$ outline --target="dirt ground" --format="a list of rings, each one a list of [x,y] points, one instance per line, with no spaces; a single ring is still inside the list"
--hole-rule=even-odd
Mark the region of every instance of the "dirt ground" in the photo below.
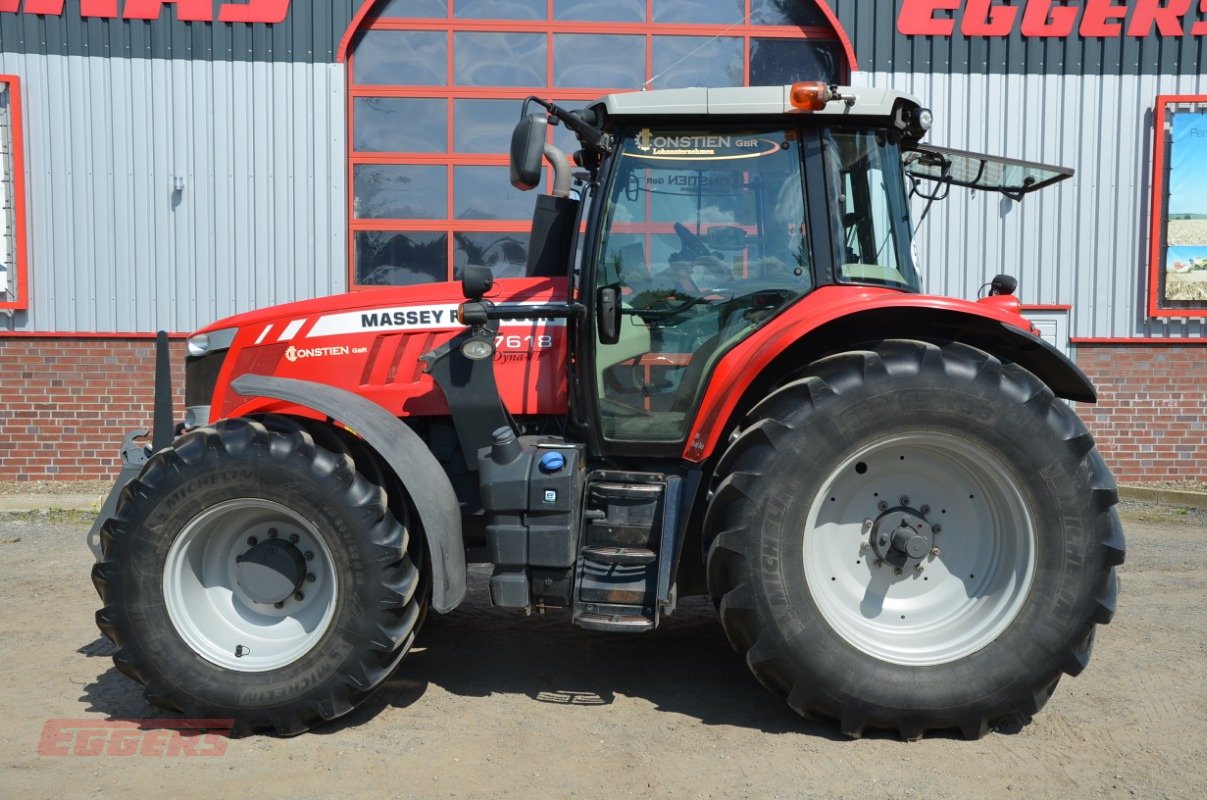
[[[39,755],[39,743],[48,720],[104,721],[164,716],[143,702],[141,688],[116,671],[92,620],[98,600],[87,578],[91,557],[82,541],[87,522],[75,514],[0,517],[0,666],[0,710],[0,798],[215,798],[454,797],[927,798],[1202,798],[1207,743],[1207,515],[1131,504],[1125,509],[1130,559],[1121,572],[1123,593],[1116,621],[1102,630],[1090,667],[1082,677],[1064,680],[1046,709],[1027,726],[996,732],[975,743],[940,736],[909,745],[885,738],[847,741],[832,726],[804,722],[758,685],[725,643],[710,606],[694,601],[652,635],[627,637],[580,632],[561,617],[528,618],[490,608],[483,591],[486,569],[474,568],[472,596],[454,615],[430,620],[416,649],[395,677],[368,704],[336,724],[293,739],[255,737],[227,742],[223,755]]]

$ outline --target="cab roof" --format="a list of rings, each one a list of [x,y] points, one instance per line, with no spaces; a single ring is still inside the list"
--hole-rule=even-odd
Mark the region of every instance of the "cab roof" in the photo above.
[[[603,107],[609,117],[623,117],[729,115],[802,115],[830,117],[882,118],[889,122],[902,104],[920,107],[920,101],[911,95],[897,91],[865,87],[836,87],[841,99],[831,101],[820,111],[803,111],[794,107],[790,101],[792,85],[716,88],[691,88],[628,92],[606,95],[592,105]]]

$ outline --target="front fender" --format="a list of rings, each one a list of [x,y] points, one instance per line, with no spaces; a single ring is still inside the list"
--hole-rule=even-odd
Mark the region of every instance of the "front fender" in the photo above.
[[[245,374],[233,381],[232,386],[241,396],[271,398],[313,410],[339,421],[352,430],[379,454],[403,484],[418,514],[430,552],[433,575],[432,606],[438,613],[449,613],[463,600],[466,590],[466,562],[458,500],[443,468],[420,437],[409,427],[379,405],[342,389],[306,381]]]
[[[750,336],[719,360],[701,402],[682,457],[698,463],[710,457],[735,420],[786,376],[796,373],[817,359],[884,339],[916,339],[930,341],[957,341],[982,349],[1006,363],[1016,363],[1035,374],[1059,397],[1080,402],[1097,402],[1095,389],[1082,370],[1051,344],[1032,333],[1032,327],[1017,311],[1017,301],[975,303],[952,298],[911,294],[868,287],[825,287],[800,300]]]

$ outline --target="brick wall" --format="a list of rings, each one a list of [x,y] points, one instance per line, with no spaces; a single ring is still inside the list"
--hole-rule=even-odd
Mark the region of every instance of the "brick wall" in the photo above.
[[[1207,347],[1198,346],[1076,345],[1076,360],[1099,389],[1098,405],[1078,404],[1077,409],[1095,436],[1099,447],[1119,482],[1148,481],[1207,480]]]
[[[155,340],[0,338],[0,481],[97,479],[115,477],[120,465],[117,457],[126,431],[152,427]],[[183,405],[183,372],[184,342],[172,343],[173,382],[179,410]]]
[[[152,426],[154,340],[0,338],[0,480],[71,480],[113,477],[119,468],[117,456],[125,431]],[[1207,347],[1156,346],[1077,346],[1076,359],[1100,390],[1100,404],[1076,406],[1094,433],[1106,459],[1120,481],[1172,481],[1207,477]],[[178,417],[183,404],[183,341],[172,342]]]

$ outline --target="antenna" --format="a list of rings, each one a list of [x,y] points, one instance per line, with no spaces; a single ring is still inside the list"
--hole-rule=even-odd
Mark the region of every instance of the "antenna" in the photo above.
[[[686,61],[700,51],[735,28],[748,22],[748,15],[744,15],[741,19],[718,33],[711,38],[702,43],[689,53],[685,55],[673,64],[666,68],[643,83],[641,87],[641,91],[646,91],[651,84]]]

